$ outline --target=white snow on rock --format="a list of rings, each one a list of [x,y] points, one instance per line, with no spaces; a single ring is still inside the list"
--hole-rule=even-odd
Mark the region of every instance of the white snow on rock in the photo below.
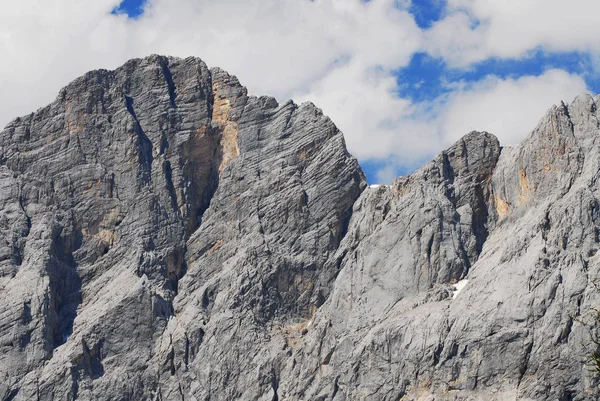
[[[453,299],[455,299],[461,291],[466,285],[468,283],[468,279],[464,279],[459,281],[455,284],[452,286],[456,289],[453,292]]]

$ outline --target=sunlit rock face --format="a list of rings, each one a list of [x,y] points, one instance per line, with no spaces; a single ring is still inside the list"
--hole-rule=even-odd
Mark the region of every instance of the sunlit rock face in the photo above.
[[[600,134],[596,100],[582,95],[571,104],[552,107],[527,139],[519,147],[503,148],[491,133],[471,132],[412,175],[395,180],[392,186],[368,186],[356,160],[347,152],[341,131],[312,104],[279,103],[271,97],[251,97],[235,77],[196,58],[149,57],[130,61],[115,71],[93,71],[66,86],[51,105],[10,123],[0,134],[0,400],[8,400],[530,400],[597,400],[599,384],[585,362],[592,351],[587,315],[600,301],[594,282],[599,275],[600,208],[597,179],[600,175]]]

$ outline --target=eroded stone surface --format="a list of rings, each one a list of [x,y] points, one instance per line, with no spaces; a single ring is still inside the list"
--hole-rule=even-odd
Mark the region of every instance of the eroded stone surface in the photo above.
[[[397,180],[392,189],[377,188],[365,191],[356,203],[348,234],[341,245],[342,267],[331,295],[319,312],[303,348],[294,355],[294,362],[286,365],[292,377],[280,394],[282,399],[455,400],[590,400],[598,398],[598,382],[584,362],[595,349],[590,342],[590,328],[580,323],[600,300],[593,282],[598,276],[598,191],[596,181],[600,171],[596,109],[594,99],[583,94],[571,104],[551,108],[531,135],[518,147],[499,150],[497,142],[487,134],[470,134],[411,176]],[[455,299],[444,284],[468,277],[468,283]],[[444,174],[468,163],[468,174]],[[446,157],[453,154],[461,156],[447,169]]]
[[[392,186],[368,187],[356,160],[347,153],[341,131],[312,104],[279,103],[271,97],[250,97],[235,77],[217,68],[209,69],[201,60],[153,56],[131,61],[115,71],[94,71],[68,85],[51,105],[10,123],[0,135],[0,398],[4,400],[134,400],[592,400],[598,398],[598,383],[585,366],[590,329],[579,322],[600,300],[592,281],[598,277],[599,209],[597,183],[600,170],[598,100],[582,94],[571,104],[552,107],[527,139],[516,148],[502,148],[493,134],[472,132],[412,175],[396,179]],[[454,283],[467,283],[458,293]]]

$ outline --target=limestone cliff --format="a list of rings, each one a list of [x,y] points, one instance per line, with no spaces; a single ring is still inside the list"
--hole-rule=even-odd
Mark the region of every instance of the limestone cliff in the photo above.
[[[410,176],[397,179],[391,187],[369,188],[355,159],[347,151],[340,130],[312,104],[278,103],[272,97],[250,97],[235,77],[217,68],[209,69],[201,60],[153,56],[130,61],[115,71],[93,71],[66,86],[51,105],[11,122],[0,134],[0,400],[24,400],[595,400],[600,394],[598,382],[586,365],[591,328],[579,322],[600,300],[594,281],[599,275],[600,209],[597,179],[600,175],[600,101],[583,94],[571,104],[551,108],[528,138],[516,148],[503,148],[492,134],[472,132]],[[459,293],[455,283],[467,284]]]

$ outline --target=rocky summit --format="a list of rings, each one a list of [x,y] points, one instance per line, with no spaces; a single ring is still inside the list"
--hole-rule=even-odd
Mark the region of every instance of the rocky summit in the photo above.
[[[391,186],[368,186],[356,159],[347,152],[341,131],[313,104],[278,103],[273,97],[251,97],[235,77],[196,58],[149,57],[130,61],[115,71],[92,71],[63,88],[54,102],[30,115],[13,120],[0,134],[0,400],[261,400],[378,400],[597,400],[600,396],[600,383],[588,363],[596,350],[594,311],[600,304],[596,281],[600,275],[600,99],[582,94],[571,103],[552,107],[519,147],[503,147],[491,133],[471,132],[412,175],[397,178]]]

